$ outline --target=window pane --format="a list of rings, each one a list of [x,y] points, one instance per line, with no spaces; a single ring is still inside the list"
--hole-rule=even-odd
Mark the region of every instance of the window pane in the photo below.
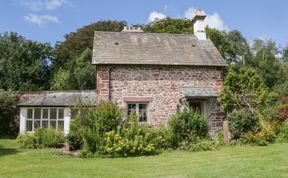
[[[64,117],[64,109],[58,109],[58,119],[63,119]]]
[[[50,111],[50,119],[57,119],[57,109],[55,108],[51,108]]]
[[[30,120],[26,121],[26,131],[32,131],[32,125],[33,121],[28,121]]]
[[[41,119],[41,109],[39,108],[35,108],[34,111],[34,119]]]
[[[55,129],[56,127],[56,120],[50,120],[50,128],[51,128]]]
[[[27,112],[27,117],[28,119],[32,119],[33,115],[33,109],[28,109]]]
[[[128,108],[127,112],[128,116],[132,114],[136,114],[136,104],[134,103],[130,103],[128,104]]]
[[[40,128],[40,120],[34,120],[34,131],[38,128]]]
[[[147,104],[139,104],[139,122],[147,122]]]
[[[43,109],[43,117],[44,119],[48,119],[48,109]]]
[[[48,128],[48,121],[43,121],[42,119],[42,128]]]
[[[58,121],[58,130],[62,130],[60,131],[64,130],[64,121],[62,120],[60,121]]]

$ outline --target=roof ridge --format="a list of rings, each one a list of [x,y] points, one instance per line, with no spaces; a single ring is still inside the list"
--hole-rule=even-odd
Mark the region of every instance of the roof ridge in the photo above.
[[[198,40],[194,34],[188,33],[161,33],[145,32],[123,32],[119,31],[121,32],[105,31],[100,31],[94,30],[95,33],[107,33],[122,34],[134,34],[139,35],[143,34],[156,35],[164,35],[179,36],[189,36],[187,35],[194,37]]]

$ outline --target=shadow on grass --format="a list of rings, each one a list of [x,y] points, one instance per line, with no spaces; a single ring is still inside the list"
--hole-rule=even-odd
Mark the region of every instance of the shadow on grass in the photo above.
[[[9,155],[13,154],[17,154],[19,152],[17,148],[15,148],[3,147],[1,144],[0,146],[0,157]]]

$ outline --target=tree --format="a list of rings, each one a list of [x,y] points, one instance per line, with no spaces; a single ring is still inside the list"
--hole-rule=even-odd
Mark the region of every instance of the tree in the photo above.
[[[265,41],[257,39],[258,40],[255,40],[251,48],[254,55],[251,59],[247,61],[247,65],[252,67],[255,68],[262,78],[266,86],[271,90],[276,86],[281,84],[288,80],[288,74],[287,65],[284,65],[276,56],[278,52],[278,49],[275,42],[271,40]]]
[[[49,88],[48,84],[50,68],[50,63],[54,60],[51,57],[51,49],[52,49],[48,43],[41,43],[25,39],[25,38],[21,36],[16,33],[8,33],[0,34],[0,89],[9,90],[20,90],[24,91],[31,90],[41,90]]]
[[[126,22],[122,21],[109,21],[99,21],[83,27],[74,32],[65,35],[65,40],[62,42],[58,42],[55,49],[54,54],[55,59],[53,65],[52,72],[51,70],[52,76],[50,81],[51,85],[51,89],[57,90],[70,89],[95,89],[95,70],[92,64],[91,66],[94,31],[106,31],[117,32],[121,31],[126,24]]]
[[[188,19],[173,19],[168,17],[163,19],[151,22],[144,26],[143,31],[147,33],[167,33],[180,34],[184,33],[189,34],[193,34],[193,29],[192,20]]]
[[[18,107],[17,109],[18,99],[17,95],[15,92],[0,90],[0,135],[5,136],[7,136],[16,135],[18,131],[18,124],[19,126],[18,119]]]
[[[228,32],[222,31],[222,32],[216,29],[214,29],[207,27],[206,30],[207,35],[211,40],[222,56],[229,64],[234,63],[238,63],[242,62],[244,63],[245,58],[249,58],[250,57],[250,53],[248,44],[246,40],[239,31],[236,30]]]
[[[74,60],[69,61],[68,65],[67,66],[67,70],[61,68],[55,73],[54,77],[51,82],[51,89],[56,90],[74,89],[76,90],[91,89],[95,89],[96,85],[95,80],[96,75],[94,66],[92,65],[90,61],[92,57],[92,53],[90,49],[88,47],[82,54],[81,56]]]
[[[283,57],[282,58],[284,62],[288,63],[288,47],[286,47],[285,49],[284,47],[282,54],[283,52]]]
[[[231,112],[234,110],[239,110],[243,108],[248,108],[252,113],[256,112],[258,107],[263,103],[267,93],[265,86],[260,75],[256,71],[256,70],[250,67],[244,67],[240,69],[240,71],[235,70],[232,66],[230,68],[224,82],[224,88],[220,95],[222,105],[223,109],[227,112]]]
[[[58,42],[56,45],[55,54],[55,58],[57,59],[56,63],[57,62],[61,64],[64,65],[70,60],[76,59],[78,57],[83,53],[86,48],[90,48],[92,50],[93,47],[94,31],[105,31],[118,32],[122,30],[123,28],[127,23],[124,21],[113,21],[107,20],[109,21],[98,21],[98,22],[87,25],[79,29],[75,32],[71,32],[71,33],[65,35],[65,40],[62,42]]]

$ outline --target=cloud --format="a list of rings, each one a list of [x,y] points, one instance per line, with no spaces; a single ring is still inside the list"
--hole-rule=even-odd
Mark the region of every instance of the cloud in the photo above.
[[[27,16],[24,16],[24,20],[33,24],[35,24],[40,27],[41,27],[46,24],[50,22],[55,23],[59,22],[59,20],[57,16],[43,15],[41,16],[33,14],[31,14]]]
[[[162,19],[168,17],[166,15],[160,12],[159,12],[154,11],[149,14],[148,22],[150,22],[154,21],[158,19]]]
[[[49,10],[49,11],[58,9],[59,8],[70,6],[70,7],[73,6],[71,2],[67,0],[22,0],[21,3],[23,5],[33,11],[38,11]]]
[[[229,30],[229,29],[217,12],[212,13],[214,14],[206,14],[206,17],[204,21],[205,25],[205,26],[209,26],[209,27],[218,29],[219,30],[227,30],[225,31]],[[188,8],[185,12],[185,13],[184,17],[190,19],[192,19],[195,15],[195,11],[196,9],[192,7],[190,8]]]
[[[45,2],[45,8],[48,10],[52,10],[62,7],[68,6],[72,6],[72,5],[69,1],[65,0],[49,0]]]

